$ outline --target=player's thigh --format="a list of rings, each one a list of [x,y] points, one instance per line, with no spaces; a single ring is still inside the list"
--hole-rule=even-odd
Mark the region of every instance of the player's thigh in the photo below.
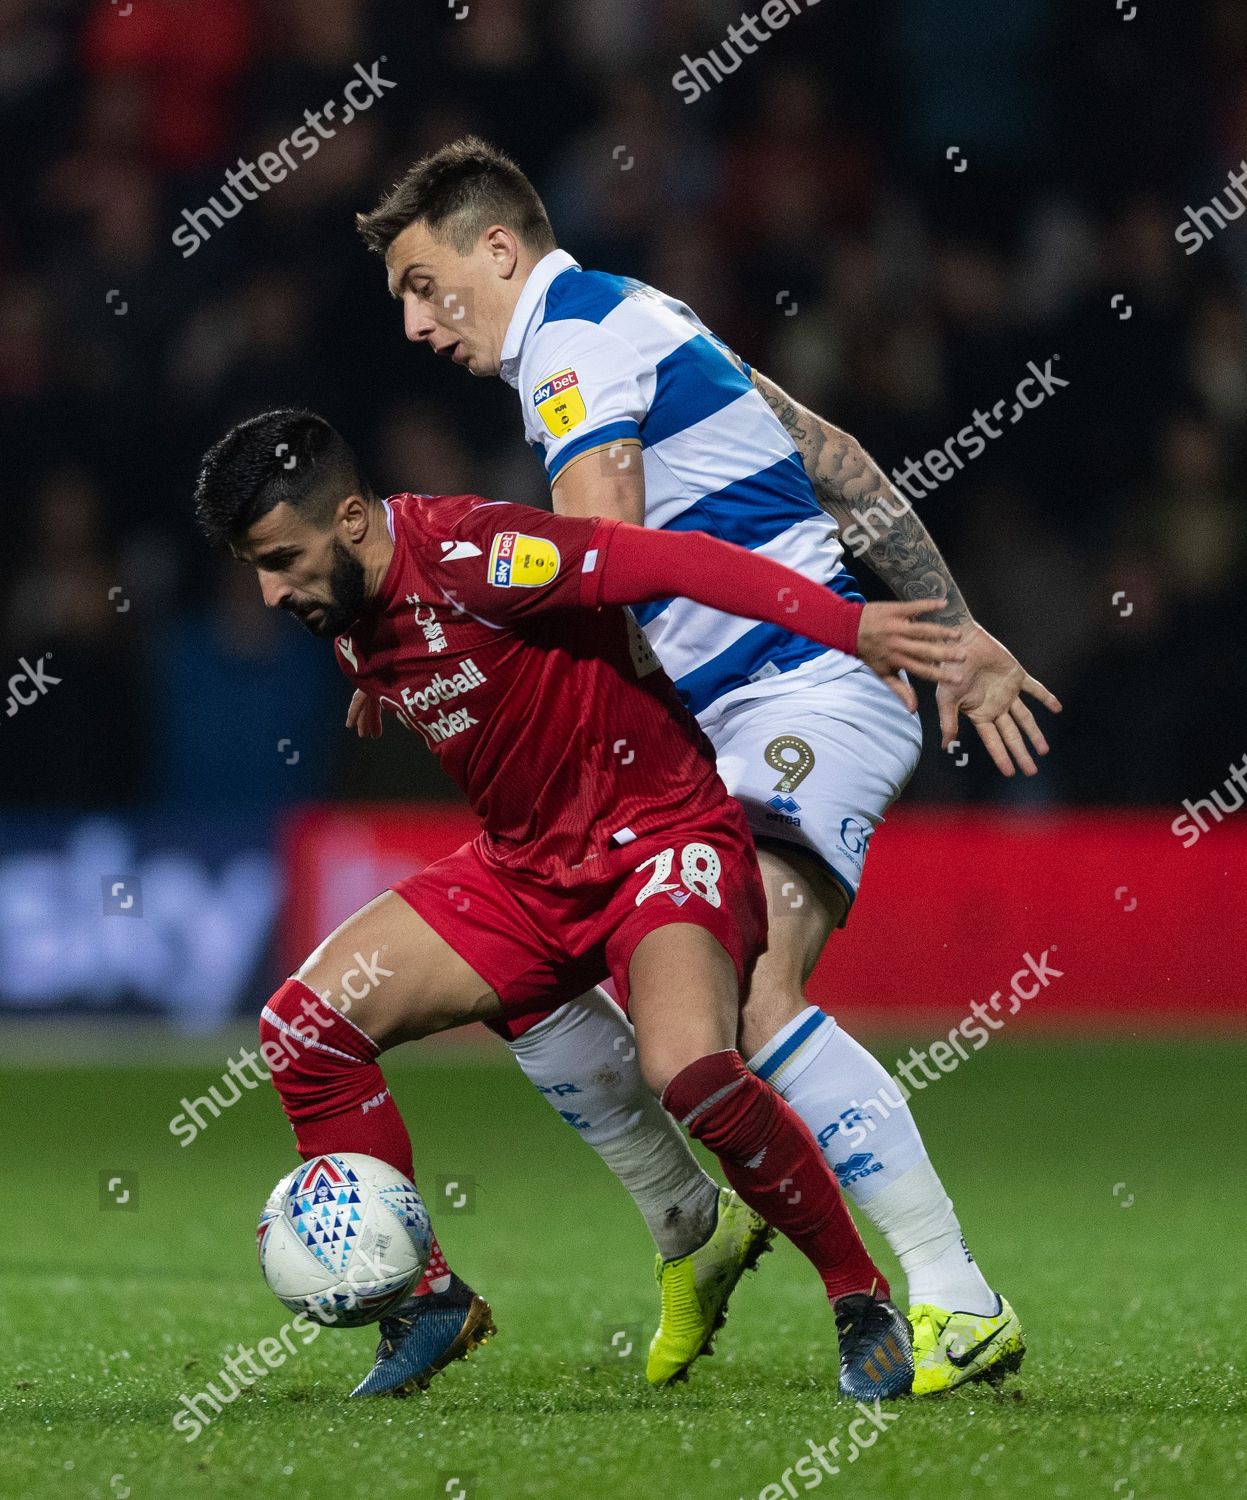
[[[384,892],[345,921],[306,961],[295,976],[345,1014],[382,1048],[476,1020],[490,1020],[502,1014],[498,996],[446,939],[393,890]]]
[[[703,1056],[735,1047],[740,1003],[740,984],[736,968],[726,949],[707,929],[689,922],[675,922],[652,930],[638,942],[629,962],[630,1016],[635,1030],[642,1075],[649,1088],[659,1096],[678,1073]]]
[[[707,728],[721,778],[743,810],[755,840],[779,842],[809,851],[845,890],[851,905],[858,889],[870,840],[893,800],[899,795],[917,764],[921,746],[920,725],[876,675],[862,667],[826,681],[800,681],[781,694],[736,705]]]
[[[757,963],[745,1027],[758,1046],[802,1008],[801,989],[832,929],[843,924],[858,889],[870,838],[917,765],[921,739],[918,722],[874,674],[862,669],[825,681],[801,681],[783,694],[736,706],[708,729],[722,779],[740,803],[756,840],[767,890],[769,925],[768,948]]]
[[[637,866],[620,881],[605,914],[611,935],[605,947],[608,967],[636,1032],[643,1077],[650,1089],[659,1094],[679,1071],[704,1055],[736,1046],[742,989],[766,934],[765,899],[752,841],[739,808],[726,799],[692,827],[676,831],[664,849],[656,837],[634,854]]]

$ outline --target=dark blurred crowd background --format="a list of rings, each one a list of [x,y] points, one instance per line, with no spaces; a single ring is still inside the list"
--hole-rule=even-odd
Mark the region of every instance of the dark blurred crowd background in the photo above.
[[[0,507],[0,679],[40,659],[59,682],[0,724],[0,799],[12,806],[274,808],[295,797],[442,795],[441,776],[407,734],[359,747],[341,728],[349,693],[321,644],[261,608],[251,572],[208,551],[190,522],[197,459],[231,422],[273,405],[311,404],[349,435],[384,490],[467,491],[548,504],[510,388],[469,378],[403,341],[400,314],[351,222],[416,155],[472,130],[514,153],[546,198],[560,241],[586,265],[639,276],[682,298],[748,359],[861,440],[888,469],[922,455],[1013,392],[1031,360],[1068,381],[919,506],[978,617],[1066,702],[1039,782],[1005,784],[967,731],[968,765],[929,747],[910,794],[922,798],[1174,804],[1219,782],[1242,752],[1247,401],[1247,218],[1188,256],[1174,237],[1186,205],[1207,203],[1247,154],[1247,6],[1236,0],[1174,6],[1082,0],[824,0],[807,8],[693,105],[671,85],[682,59],[722,48],[737,0],[113,0],[0,0]],[[255,160],[377,59],[395,87],[188,258],[170,241],[184,211],[204,205],[241,155]]]

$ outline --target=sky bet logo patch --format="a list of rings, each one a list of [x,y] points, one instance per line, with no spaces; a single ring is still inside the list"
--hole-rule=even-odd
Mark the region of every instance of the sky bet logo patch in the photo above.
[[[561,559],[557,546],[547,539],[507,530],[494,538],[489,557],[488,576],[492,585],[500,587],[538,587],[556,578]]]
[[[550,377],[535,388],[533,398],[536,409],[546,427],[556,438],[560,438],[586,419],[587,414],[583,398],[578,388],[578,376],[574,369],[567,369]]]

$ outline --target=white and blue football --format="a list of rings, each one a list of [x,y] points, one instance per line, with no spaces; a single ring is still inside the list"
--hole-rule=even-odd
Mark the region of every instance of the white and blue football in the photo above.
[[[421,1275],[430,1253],[431,1231],[427,1210],[414,1184],[405,1175],[376,1158],[356,1153],[335,1153],[305,1162],[277,1183],[262,1212],[256,1231],[260,1264],[269,1287],[286,1307],[327,1324],[353,1326],[374,1322],[401,1302]]]

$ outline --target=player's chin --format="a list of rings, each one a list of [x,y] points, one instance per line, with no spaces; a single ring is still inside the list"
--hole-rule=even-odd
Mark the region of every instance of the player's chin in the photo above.
[[[326,638],[338,634],[338,622],[336,613],[327,610],[322,606],[315,606],[308,610],[293,612],[297,620],[312,634],[318,638]]]
[[[467,354],[460,362],[474,377],[483,378],[497,376],[500,372],[500,362],[488,356],[473,352]]]

